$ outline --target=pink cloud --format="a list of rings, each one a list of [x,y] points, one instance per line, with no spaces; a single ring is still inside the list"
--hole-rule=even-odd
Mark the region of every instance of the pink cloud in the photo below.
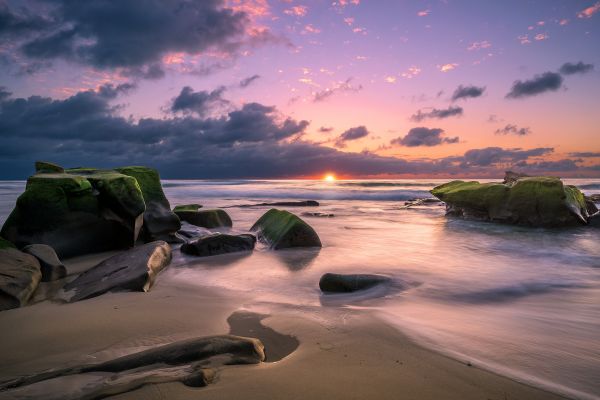
[[[307,13],[308,12],[308,8],[307,7],[302,5],[297,5],[299,6],[294,6],[290,8],[283,11],[285,15],[291,15],[300,17],[304,17]]]
[[[411,79],[414,77],[415,77],[420,74],[421,70],[421,69],[415,66],[410,66],[407,71],[402,73],[401,75],[402,77],[407,79]]]
[[[489,41],[486,40],[478,42],[474,42],[466,49],[470,51],[475,50],[485,49],[491,47],[491,43]]]
[[[537,41],[541,41],[546,40],[550,37],[545,33],[539,33],[533,38]]]
[[[304,28],[301,33],[304,34],[318,34],[322,31],[311,24],[307,24]]]
[[[577,14],[578,19],[579,18],[590,18],[596,13],[600,10],[600,0],[593,5],[583,10]]]
[[[423,17],[428,15],[430,14],[430,10],[428,9],[420,11],[416,14],[420,17]]]
[[[449,63],[442,65],[438,65],[439,70],[442,72],[448,72],[456,68],[459,64],[455,63]]]

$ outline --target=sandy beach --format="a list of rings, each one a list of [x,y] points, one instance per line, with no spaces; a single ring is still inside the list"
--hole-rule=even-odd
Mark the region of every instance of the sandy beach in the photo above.
[[[136,390],[114,396],[115,399],[218,399],[243,397],[247,399],[300,399],[311,398],[346,399],[350,398],[409,399],[552,399],[561,397],[514,381],[483,370],[465,360],[454,360],[421,347],[393,328],[370,315],[369,311],[358,308],[324,307],[319,309],[270,303],[252,303],[247,295],[232,291],[225,293],[208,287],[188,286],[170,279],[170,271],[166,270],[149,293],[114,293],[71,304],[43,302],[24,308],[6,311],[0,314],[0,349],[3,379],[38,373],[44,370],[101,361],[186,338],[232,333],[237,335],[258,337],[265,345],[267,361],[258,365],[224,366],[218,370],[216,381],[204,388],[192,388],[179,383],[150,384]],[[70,272],[85,270],[107,254],[85,257],[65,262]],[[10,391],[0,394],[1,399],[22,398],[12,396]],[[70,390],[68,383],[57,387],[65,394]],[[56,390],[57,386],[51,384],[42,390]]]

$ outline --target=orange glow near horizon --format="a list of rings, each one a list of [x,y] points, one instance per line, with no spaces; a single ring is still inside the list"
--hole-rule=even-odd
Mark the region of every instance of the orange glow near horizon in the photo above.
[[[324,175],[323,180],[327,182],[332,182],[336,181],[336,179],[335,175],[331,173],[328,173]]]

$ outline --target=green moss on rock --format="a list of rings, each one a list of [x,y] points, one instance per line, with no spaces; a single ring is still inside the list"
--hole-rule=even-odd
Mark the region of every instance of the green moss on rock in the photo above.
[[[321,247],[322,245],[319,237],[313,228],[297,216],[287,211],[275,209],[272,209],[267,212],[252,226],[251,231],[257,231],[259,240],[267,243],[272,249],[280,249],[292,247]]]
[[[177,213],[178,212],[185,212],[183,211],[191,212],[195,212],[202,208],[202,205],[198,204],[186,204],[184,205],[177,205],[173,210],[173,212]]]
[[[56,164],[48,162],[42,161],[36,161],[35,164],[35,169],[36,173],[64,173],[64,168]]]
[[[229,215],[223,209],[202,209],[204,210],[192,211],[175,211],[176,215],[183,221],[187,222],[193,225],[210,229],[220,227],[232,227],[232,221]]]
[[[550,177],[522,177],[509,184],[454,181],[436,187],[430,192],[435,196],[446,203],[449,214],[507,223],[535,226],[561,226],[587,222],[587,215],[585,199],[582,193],[574,186],[564,186],[560,178]]]

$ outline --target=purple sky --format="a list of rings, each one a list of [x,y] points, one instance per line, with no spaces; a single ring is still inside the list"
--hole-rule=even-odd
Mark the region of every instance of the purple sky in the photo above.
[[[506,169],[565,176],[600,176],[600,50],[600,2],[563,0],[517,1],[407,1],[367,0],[327,1],[157,0],[84,2],[76,0],[0,1],[0,131],[4,144],[0,151],[0,178],[21,178],[30,173],[35,159],[45,159],[69,166],[143,164],[159,167],[164,177],[210,178],[243,177],[319,177],[328,171],[343,177],[499,176]]]

